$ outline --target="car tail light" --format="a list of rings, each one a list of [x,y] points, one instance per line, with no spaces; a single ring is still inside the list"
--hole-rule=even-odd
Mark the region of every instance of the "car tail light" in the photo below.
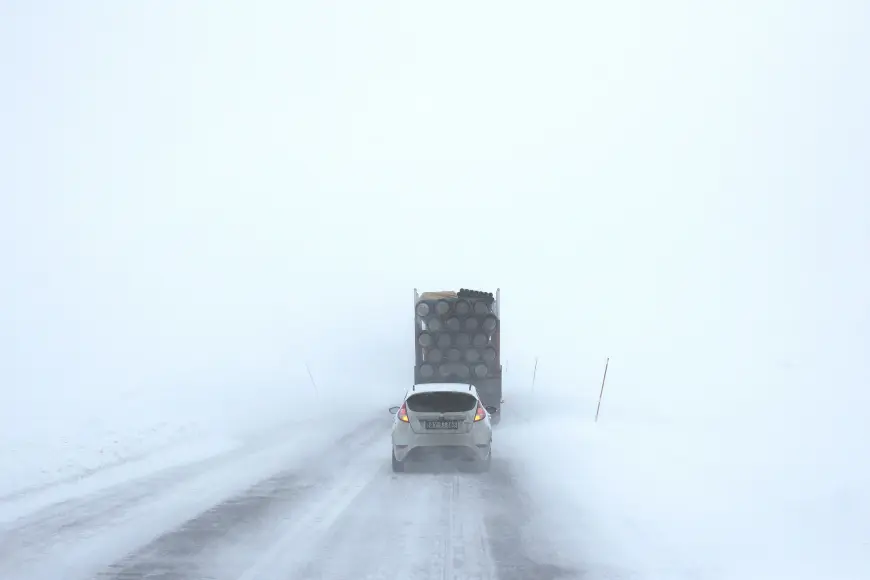
[[[487,415],[487,413],[483,406],[479,404],[477,408],[476,415],[475,413],[474,420],[475,422],[483,420]],[[401,409],[400,412],[401,414]]]
[[[404,403],[403,403],[400,408],[398,412],[398,419],[404,422],[409,423],[409,418],[407,414],[406,404]],[[475,420],[477,420],[476,417]]]

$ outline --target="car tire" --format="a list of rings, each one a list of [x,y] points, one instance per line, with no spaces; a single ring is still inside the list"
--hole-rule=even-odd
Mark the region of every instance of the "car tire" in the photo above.
[[[402,462],[397,460],[395,456],[394,452],[391,452],[392,467],[392,471],[396,473],[400,473],[405,471],[405,464]]]
[[[491,467],[492,455],[491,450],[486,459],[477,461],[475,466],[478,473],[482,473],[489,472]]]

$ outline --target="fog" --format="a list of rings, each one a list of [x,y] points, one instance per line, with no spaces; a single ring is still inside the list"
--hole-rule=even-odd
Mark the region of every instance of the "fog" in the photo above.
[[[5,461],[40,453],[40,468],[3,488],[25,487],[59,464],[44,449],[103,448],[99,437],[147,439],[158,430],[236,430],[320,412],[323,401],[391,405],[412,379],[411,291],[502,288],[503,356],[516,389],[530,383],[535,356],[540,358],[536,389],[575,387],[594,402],[605,357],[613,357],[605,407],[641,421],[656,417],[821,420],[853,430],[867,419],[870,159],[867,5],[859,2],[732,2],[715,7],[692,2],[371,2],[5,2],[0,11],[0,378]]]

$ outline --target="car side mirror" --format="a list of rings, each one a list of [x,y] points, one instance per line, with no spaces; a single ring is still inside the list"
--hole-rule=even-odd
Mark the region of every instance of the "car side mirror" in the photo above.
[[[390,414],[396,414],[400,408],[400,406],[392,406],[394,407],[390,407],[389,410]]]
[[[487,406],[485,407],[486,411],[490,414],[494,414],[497,413],[498,409],[496,407],[492,406]]]

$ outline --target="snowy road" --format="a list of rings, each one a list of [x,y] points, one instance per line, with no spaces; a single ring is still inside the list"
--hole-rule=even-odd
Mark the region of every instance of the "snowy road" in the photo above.
[[[529,504],[518,486],[511,458],[496,454],[490,473],[476,474],[451,470],[420,470],[393,475],[389,461],[389,417],[376,417],[320,440],[308,438],[306,451],[299,453],[299,441],[224,455],[176,468],[44,508],[0,526],[0,576],[5,579],[98,578],[102,580],[157,579],[235,579],[244,580],[381,578],[495,579],[502,580],[575,578],[577,574],[548,564],[548,538],[529,537]]]

